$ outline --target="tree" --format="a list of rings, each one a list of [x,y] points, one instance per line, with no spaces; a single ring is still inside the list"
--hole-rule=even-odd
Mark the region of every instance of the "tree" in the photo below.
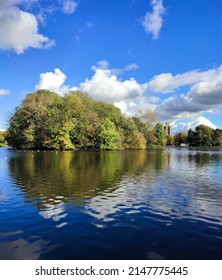
[[[167,135],[165,136],[166,138],[166,144],[168,145],[172,145],[174,142],[174,137],[171,135]]]
[[[99,141],[98,139],[99,129],[101,122],[96,112],[89,110],[88,110],[80,117],[76,119],[76,124],[74,128],[71,132],[70,134],[72,141],[77,149],[88,149],[99,148]]]
[[[114,123],[108,119],[105,119],[102,124],[101,122],[100,128],[100,131],[98,136],[99,140],[99,148],[105,150],[118,149],[119,137],[119,135],[117,131],[116,130]]]
[[[146,149],[147,145],[147,142],[144,136],[141,132],[137,132],[135,131],[133,135],[134,139],[133,143],[131,145],[131,149],[142,150]]]
[[[198,125],[195,129],[197,133],[197,137],[198,145],[201,146],[211,146],[212,144],[212,137],[213,129],[207,126],[203,125]]]
[[[216,139],[220,140],[216,136],[218,132],[215,133],[214,131],[215,130],[210,127],[203,125],[199,125],[195,128],[195,132],[191,129],[189,129],[187,138],[187,142],[192,146],[212,146],[214,143],[214,140],[216,140],[215,142],[217,142],[217,140]]]
[[[5,138],[7,133],[6,131],[0,131],[0,147],[8,145],[7,144],[7,142]]]
[[[28,94],[11,118],[9,124],[8,132],[6,137],[10,145],[18,149],[54,149],[58,150],[81,149],[145,149],[151,142],[156,144],[157,139],[148,121],[148,114],[144,122],[138,117],[132,118],[128,118],[122,114],[120,110],[113,105],[105,102],[100,102],[93,99],[84,92],[71,92],[62,96],[47,90],[41,90],[34,93]]]
[[[187,143],[187,139],[188,133],[186,132],[179,132],[175,134],[173,138],[174,138],[174,142],[178,145],[180,145],[182,143]]]
[[[60,101],[61,97],[55,93],[51,92],[47,90],[41,90],[34,93],[28,94],[26,98],[23,101],[20,107],[16,108],[15,114],[11,117],[10,121],[10,125],[8,130],[7,139],[8,143],[14,147],[21,149],[27,149],[38,148],[39,144],[41,149],[41,143],[38,141],[42,133],[41,131],[42,125],[46,119],[50,117],[49,115],[48,109]]]
[[[100,119],[110,119],[116,126],[120,126],[122,124],[120,124],[123,117],[123,116],[120,109],[111,104],[105,103],[107,102],[98,101],[96,102],[94,102],[94,106],[93,108],[94,110],[98,115]]]
[[[149,130],[150,131],[151,131],[151,127],[140,119],[139,117],[135,116],[134,117],[133,115],[132,120],[136,127],[138,131],[142,133],[145,137],[146,138],[147,138]]]
[[[188,130],[187,141],[190,146],[198,146],[197,134],[196,131],[194,131],[191,129]]]
[[[212,145],[217,146],[222,146],[222,129],[217,129],[213,131],[212,136]]]
[[[155,126],[154,129],[154,135],[156,138],[156,142],[157,148],[163,148],[165,146],[166,142],[165,132],[164,128],[162,124],[158,122]]]
[[[138,118],[150,128],[148,129],[152,129],[153,125],[157,120],[157,114],[153,111],[148,109],[146,110],[139,110],[138,113]]]
[[[148,149],[152,149],[155,148],[155,147],[157,143],[157,137],[155,135],[154,130],[149,130],[147,134],[147,147]]]

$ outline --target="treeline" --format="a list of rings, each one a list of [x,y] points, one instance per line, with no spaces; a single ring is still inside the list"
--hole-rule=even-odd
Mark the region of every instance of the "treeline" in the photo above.
[[[163,148],[166,142],[165,133],[162,123],[158,123],[152,128],[148,113],[145,113],[129,118],[122,114],[120,110],[111,104],[94,100],[86,93],[78,91],[69,93],[62,97],[53,92],[45,90],[40,90],[35,93],[31,93],[25,98],[20,107],[17,108],[14,115],[10,118],[6,139],[9,145],[19,149],[50,149],[63,150],[82,149],[86,150],[95,149],[101,150],[130,149]]]
[[[189,145],[190,146],[203,146],[201,147],[208,146],[222,146],[222,129],[214,129],[210,127],[203,125],[198,125],[194,130],[190,129],[186,132],[180,132],[174,135],[173,139],[170,140],[175,144],[179,145],[183,143],[185,143]]]

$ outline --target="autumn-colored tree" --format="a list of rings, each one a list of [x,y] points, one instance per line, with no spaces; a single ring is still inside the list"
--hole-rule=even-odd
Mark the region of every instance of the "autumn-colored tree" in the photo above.
[[[0,131],[0,147],[5,146],[7,145],[6,136],[7,132],[5,131]]]
[[[179,132],[175,134],[174,137],[174,141],[176,145],[180,145],[182,143],[187,143],[187,139],[188,133],[186,132]]]

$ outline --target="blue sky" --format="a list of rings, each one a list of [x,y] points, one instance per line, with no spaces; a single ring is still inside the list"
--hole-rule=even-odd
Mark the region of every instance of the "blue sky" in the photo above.
[[[7,129],[8,119],[27,94],[42,88],[52,90],[62,95],[69,91],[78,89],[86,91],[94,98],[112,103],[121,109],[123,113],[130,115],[135,114],[139,109],[144,110],[148,109],[156,112],[161,122],[169,121],[173,124],[174,132],[188,129],[201,123],[214,127],[222,128],[221,114],[222,110],[222,0],[63,0],[0,0],[0,129]]]

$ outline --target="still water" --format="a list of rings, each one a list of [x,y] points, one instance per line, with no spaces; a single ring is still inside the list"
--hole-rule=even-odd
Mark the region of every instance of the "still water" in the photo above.
[[[11,151],[6,148],[0,148],[0,259],[222,259],[222,151],[201,151],[171,148],[164,151],[131,151],[85,152],[81,151],[59,152],[52,151],[42,152],[29,151],[25,152],[19,152]]]

